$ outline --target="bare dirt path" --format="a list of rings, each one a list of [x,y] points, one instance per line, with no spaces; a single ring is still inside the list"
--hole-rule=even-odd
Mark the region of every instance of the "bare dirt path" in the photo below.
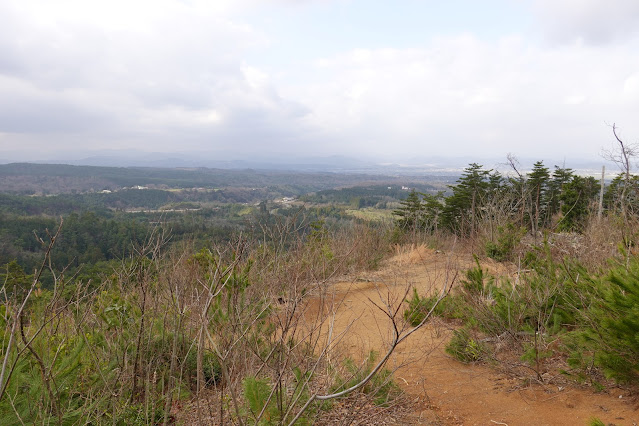
[[[527,383],[520,377],[513,377],[487,366],[462,364],[445,355],[444,348],[450,334],[450,327],[434,320],[399,346],[392,358],[390,366],[395,369],[396,380],[409,395],[418,401],[416,412],[406,421],[415,424],[459,425],[588,425],[591,418],[597,417],[607,425],[628,425],[639,424],[639,412],[635,409],[637,405],[623,390],[613,389],[605,393],[595,393],[589,389],[568,385]],[[372,349],[382,354],[390,334],[390,322],[375,305],[380,305],[390,299],[402,298],[408,286],[415,287],[422,294],[441,288],[452,268],[460,271],[472,266],[472,258],[457,258],[421,247],[394,256],[382,270],[336,284],[332,289],[335,300],[341,301],[335,320],[335,332],[351,327],[341,343],[343,350],[356,359],[361,359]],[[487,265],[494,272],[507,273],[499,264]]]

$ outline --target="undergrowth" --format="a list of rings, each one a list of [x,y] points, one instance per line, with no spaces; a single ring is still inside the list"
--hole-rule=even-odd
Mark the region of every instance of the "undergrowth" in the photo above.
[[[0,424],[167,424],[177,422],[176,407],[191,399],[196,401],[197,416],[214,413],[215,421],[281,425],[295,418],[297,424],[311,424],[313,413],[331,408],[329,403],[306,404],[314,393],[324,393],[362,380],[373,367],[376,357],[373,353],[362,367],[344,360],[341,375],[328,374],[327,356],[339,362],[321,338],[325,316],[318,316],[311,325],[306,322],[304,298],[309,294],[324,301],[328,281],[336,274],[376,267],[390,247],[387,229],[355,224],[350,228],[335,230],[318,221],[301,233],[296,217],[264,230],[264,237],[254,240],[238,237],[232,242],[195,251],[187,245],[166,250],[167,234],[152,233],[145,244],[132,249],[134,254],[97,282],[85,283],[66,276],[49,261],[57,234],[50,236],[39,275],[27,275],[14,264],[5,266],[2,291],[4,302],[0,307],[0,345],[3,366],[0,373]],[[400,391],[387,370],[383,370],[358,390],[379,405],[390,404]],[[44,271],[54,278],[51,289],[40,289],[39,278]],[[207,395],[214,395],[213,403],[202,406],[198,402],[205,389]]]
[[[375,351],[370,351],[366,359],[361,363],[357,363],[350,358],[346,358],[343,363],[343,371],[338,372],[334,375],[335,383],[331,392],[337,392],[351,387],[369,375],[378,359],[378,353]],[[364,394],[370,395],[376,405],[386,406],[393,402],[401,393],[401,389],[393,380],[391,371],[387,369],[383,369],[358,391]]]
[[[455,330],[446,348],[447,353],[464,363],[500,359],[500,351],[517,352],[520,360],[538,381],[545,381],[552,369],[559,369],[564,376],[580,382],[589,382],[595,389],[604,387],[605,379],[630,385],[639,384],[639,258],[633,257],[625,264],[612,260],[607,270],[589,270],[577,261],[566,259],[556,259],[547,243],[527,253],[523,269],[513,278],[492,276],[488,274],[477,258],[475,267],[468,270],[456,291],[434,308],[434,313],[444,319],[461,321],[464,326]],[[403,317],[410,323],[417,324],[434,305],[435,297],[422,297],[415,291],[409,300]]]

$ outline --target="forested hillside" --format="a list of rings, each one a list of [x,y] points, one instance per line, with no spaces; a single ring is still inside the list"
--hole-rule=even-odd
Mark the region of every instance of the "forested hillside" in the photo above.
[[[197,249],[213,242],[227,242],[240,233],[253,233],[265,226],[296,215],[307,224],[298,231],[307,232],[308,223],[321,220],[344,226],[355,220],[345,209],[376,206],[390,211],[406,193],[395,177],[284,172],[265,172],[202,169],[194,170],[118,168],[28,164],[8,164],[0,167],[0,265],[15,261],[26,271],[33,271],[39,262],[42,248],[36,237],[54,229],[62,217],[65,222],[64,231],[58,240],[51,258],[56,266],[81,275],[83,279],[95,278],[98,271],[112,269],[117,262],[125,258],[157,228],[170,233],[170,244],[187,241]],[[31,184],[39,188],[57,184],[56,195],[26,195]],[[401,182],[427,189],[424,178],[415,179],[417,183],[403,177]],[[323,202],[325,192],[343,195]],[[344,185],[353,181],[361,186],[325,190]],[[42,281],[47,286],[51,285],[51,279],[46,273]],[[370,185],[370,181],[383,181],[384,185]],[[96,183],[110,182],[105,189]],[[301,198],[291,203],[301,193]]]

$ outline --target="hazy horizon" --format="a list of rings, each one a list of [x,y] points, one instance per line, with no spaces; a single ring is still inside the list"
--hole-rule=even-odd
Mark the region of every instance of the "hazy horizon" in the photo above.
[[[416,157],[392,161],[388,159],[361,159],[345,156],[270,157],[250,157],[230,159],[207,156],[202,154],[145,152],[144,151],[99,151],[84,157],[80,151],[75,156],[29,161],[18,159],[13,160],[0,158],[0,165],[15,163],[50,164],[62,164],[80,166],[119,167],[148,167],[164,169],[182,168],[187,169],[203,168],[237,170],[248,169],[282,171],[350,173],[396,176],[440,175],[445,174],[458,175],[471,163],[477,163],[488,169],[495,170],[508,175],[515,173],[508,162],[507,155],[499,157],[474,156],[470,157],[438,157],[422,158]],[[519,173],[530,173],[535,162],[542,161],[551,171],[556,167],[566,167],[581,175],[600,176],[602,166],[606,167],[606,178],[612,178],[621,171],[617,165],[600,157],[595,159],[522,157],[514,156]]]

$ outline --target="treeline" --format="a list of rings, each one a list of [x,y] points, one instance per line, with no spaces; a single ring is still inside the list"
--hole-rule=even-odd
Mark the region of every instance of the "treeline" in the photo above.
[[[52,264],[71,273],[79,272],[82,279],[96,279],[100,273],[113,269],[112,261],[117,262],[130,256],[136,248],[154,232],[165,232],[169,237],[168,246],[187,241],[196,249],[215,243],[223,244],[242,232],[246,235],[261,234],[267,229],[276,228],[283,220],[292,223],[297,232],[290,235],[297,236],[310,232],[309,223],[322,221],[335,229],[349,225],[353,220],[345,213],[343,208],[328,206],[310,208],[281,206],[264,201],[257,206],[249,206],[242,204],[229,204],[184,211],[143,211],[135,213],[114,212],[98,205],[95,209],[81,203],[71,204],[77,211],[57,216],[38,214],[39,210],[26,210],[34,214],[15,214],[0,210],[0,265],[6,265],[15,260],[24,271],[32,271],[41,263],[42,247],[37,238],[43,238],[58,226],[61,217],[64,222],[64,231],[56,242],[56,250],[51,256]],[[22,201],[40,201],[31,197],[10,196],[17,202],[12,209],[24,208]],[[43,282],[46,287],[51,284],[51,277],[44,276]],[[189,205],[175,205],[176,209],[194,207]]]
[[[87,212],[80,214],[74,213],[65,217],[65,232],[56,242],[58,249],[51,257],[52,263],[61,269],[68,267],[72,272],[81,265],[91,265],[105,261],[124,258],[131,254],[132,249],[146,238],[149,232],[149,226],[135,220],[118,220],[101,217],[92,212]],[[12,215],[0,215],[0,266],[15,260],[26,271],[33,271],[41,261],[43,249],[37,238],[47,238],[47,231],[52,232],[58,225],[59,220],[52,218],[38,216],[24,217]]]
[[[552,172],[541,162],[537,162],[530,173],[505,176],[496,171],[484,169],[480,164],[472,163],[467,167],[455,185],[449,186],[448,196],[444,191],[434,194],[411,192],[395,212],[398,226],[403,229],[432,231],[445,230],[463,237],[473,236],[492,223],[509,224],[517,228],[523,228],[534,235],[545,228],[555,231],[582,231],[590,214],[599,208],[600,182],[593,177],[578,176],[572,169],[555,166]],[[619,212],[622,207],[635,210],[639,203],[639,177],[619,175],[605,189],[602,206],[603,212]]]
[[[357,186],[346,188],[324,190],[304,195],[299,197],[300,201],[322,204],[334,203],[348,205],[354,208],[363,208],[367,207],[388,208],[389,204],[395,203],[404,198],[407,192],[406,186],[394,184],[395,185],[383,185]],[[413,189],[422,192],[433,192],[437,190],[437,186],[426,184],[414,184]]]
[[[85,269],[92,269],[95,264],[125,258],[131,255],[133,249],[144,241],[156,228],[170,233],[172,242],[189,240],[200,246],[212,241],[220,242],[229,240],[235,232],[246,227],[245,217],[240,214],[247,207],[242,205],[230,205],[185,212],[159,212],[119,213],[97,207],[93,209],[86,205],[77,204],[73,213],[54,216],[36,214],[17,214],[0,212],[0,266],[15,260],[26,271],[33,271],[41,260],[42,248],[36,237],[45,238],[46,234],[56,228],[62,218],[64,222],[64,232],[56,242],[57,249],[50,258],[57,268],[70,268],[71,273],[81,266]],[[25,197],[13,197],[18,200]],[[45,279],[45,285],[51,280]]]

